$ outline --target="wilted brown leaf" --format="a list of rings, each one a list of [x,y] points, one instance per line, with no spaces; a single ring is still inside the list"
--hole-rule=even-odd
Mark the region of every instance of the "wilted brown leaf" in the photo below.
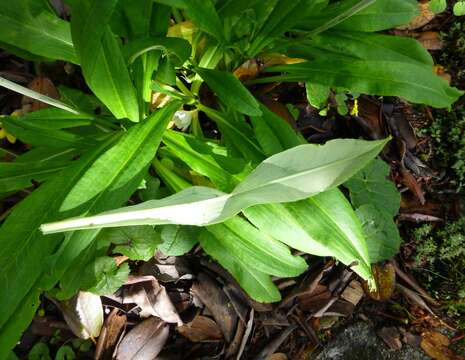
[[[452,350],[448,348],[450,344],[449,339],[444,335],[438,332],[430,331],[422,334],[423,339],[421,342],[421,348],[432,358],[436,360],[459,360],[464,358],[455,354]]]
[[[47,77],[39,76],[32,80],[32,81],[28,86],[28,88],[41,94],[45,95],[54,99],[59,99],[60,96],[55,86],[51,80]],[[28,105],[29,103],[31,107],[30,110],[34,111],[48,107],[49,105],[27,97],[23,97],[23,105]]]
[[[122,332],[126,326],[127,318],[125,314],[118,312],[120,311],[115,307],[107,318],[100,334],[97,344],[94,358],[98,360],[102,358],[105,359],[111,359],[112,357],[113,349],[117,343],[119,339]]]
[[[228,343],[232,340],[236,327],[238,317],[233,308],[229,304],[229,300],[225,294],[212,279],[201,272],[198,277],[198,282],[192,286],[192,291],[208,309],[223,333],[224,337]]]
[[[119,296],[111,296],[112,299],[124,304],[137,304],[141,309],[140,317],[156,316],[169,323],[176,323],[182,326],[182,322],[164,286],[160,285],[154,276],[132,276],[130,275]]]
[[[119,345],[116,354],[116,360],[144,360],[155,359],[159,353],[160,353],[168,338],[169,332],[169,328],[167,324],[154,316],[145,320],[130,331],[123,339]]]
[[[427,31],[416,34],[415,36],[414,36],[416,40],[420,42],[420,43],[425,49],[430,50],[438,50],[442,49],[443,45],[439,33],[435,31]]]
[[[283,353],[275,353],[267,358],[266,360],[288,360],[288,357]]]
[[[196,342],[211,341],[219,340],[223,338],[221,331],[216,322],[209,318],[208,317],[199,315],[195,317],[193,321],[177,328],[178,332],[192,342]]]

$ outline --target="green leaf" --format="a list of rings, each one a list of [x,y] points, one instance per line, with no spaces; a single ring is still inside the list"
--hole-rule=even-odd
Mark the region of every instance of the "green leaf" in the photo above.
[[[167,224],[204,225],[217,223],[232,217],[241,211],[253,205],[301,200],[337,186],[348,179],[363,167],[378,154],[388,140],[370,141],[342,139],[331,141],[322,146],[310,144],[298,146],[273,156],[264,161],[229,194],[214,189],[201,187],[192,187],[164,199],[151,201],[93,217],[72,219],[65,221],[44,225],[40,228],[46,233],[85,228],[123,226],[139,224]]]
[[[0,193],[13,192],[32,186],[34,181],[40,182],[50,178],[52,176],[69,165],[69,162],[57,161],[50,161],[45,163],[31,162],[0,162]]]
[[[305,86],[306,88],[306,93],[307,99],[310,105],[311,105],[317,109],[322,109],[327,104],[330,93],[330,88],[327,86],[309,82],[306,82]]]
[[[277,287],[271,280],[270,276],[259,271],[246,262],[240,257],[232,253],[211,233],[207,231],[202,231],[200,238],[200,243],[205,252],[220,263],[226,270],[228,270],[241,286],[254,300],[265,303],[274,302],[281,300],[281,296]]]
[[[238,215],[220,224],[212,225],[207,227],[208,231],[213,234],[216,238],[230,253],[239,258],[245,263],[252,264],[256,270],[268,274],[283,277],[288,277],[297,276],[306,270],[307,266],[303,258],[293,256],[287,246],[260,231]]]
[[[222,191],[230,191],[242,179],[245,172],[249,172],[251,170],[242,159],[229,156],[218,153],[218,146],[213,146],[194,137],[178,132],[170,131],[166,131],[163,138],[164,144],[176,155],[183,161],[189,164],[191,168],[200,174],[209,177],[212,182]]]
[[[79,209],[84,206],[84,215],[92,214],[116,208],[124,204],[137,189],[143,179],[147,174],[148,167],[155,154],[161,140],[162,135],[179,104],[180,103],[172,102],[141,123],[132,127],[117,143],[97,160],[93,164],[81,179],[88,176],[88,179],[106,169],[109,171],[103,175],[110,181],[103,182],[99,193],[86,204],[76,205]],[[42,287],[49,289],[64,275],[69,278],[74,278],[79,275],[86,263],[79,263],[80,254],[93,245],[101,230],[89,230],[91,231],[75,232],[70,234],[50,260],[51,271],[43,278]],[[93,189],[94,184],[90,181],[87,188],[85,183],[78,182],[76,186],[81,188],[84,194]],[[118,157],[117,166],[108,170],[109,164],[101,159],[113,161],[113,156]],[[61,283],[62,288],[66,288],[66,284]],[[79,193],[75,199],[79,200]],[[75,186],[70,193],[74,192]]]
[[[84,114],[73,114],[64,110],[56,108],[46,108],[40,110],[31,112],[26,114],[20,118],[22,122],[26,122],[33,126],[43,129],[61,129],[91,125],[95,116]]]
[[[117,0],[84,0],[73,4],[72,11],[71,29],[74,43],[80,62],[86,82],[95,94],[110,110],[117,119],[127,118],[135,122],[139,122],[139,112],[135,89],[133,85],[125,62],[120,44],[110,30],[108,23],[115,8]]]
[[[272,10],[260,27],[254,35],[249,48],[247,51],[250,57],[254,57],[274,40],[286,32],[290,30],[303,19],[314,11],[319,5],[318,3],[313,0],[297,0],[291,2],[281,1],[277,1],[272,8]]]
[[[366,204],[371,204],[384,211],[392,218],[398,214],[401,199],[400,194],[393,182],[387,179],[390,172],[390,167],[382,160],[376,159],[344,184],[350,191],[350,196],[352,204],[357,208]]]
[[[118,253],[126,256],[133,260],[141,260],[148,261],[153,257],[158,246],[161,242],[160,235],[150,226],[139,226],[135,227],[130,227],[107,229],[100,233],[98,241],[107,244],[113,244],[118,245],[113,249],[113,253]]]
[[[445,0],[430,0],[428,4],[429,9],[435,13],[439,13],[444,12],[447,8],[447,1]]]
[[[465,1],[459,1],[455,3],[453,8],[453,12],[455,16],[464,16],[465,14]]]
[[[111,295],[123,285],[127,280],[130,271],[129,266],[126,262],[119,267],[117,266],[115,260],[111,257],[98,257],[93,263],[89,264],[85,272],[82,274],[84,278],[83,283],[83,289],[98,295]]]
[[[202,68],[196,68],[196,71],[208,85],[218,96],[223,103],[244,114],[252,116],[260,116],[261,112],[258,101],[253,96],[232,73]]]
[[[217,39],[220,43],[224,42],[224,35],[223,24],[221,20],[216,11],[214,4],[212,0],[189,0],[185,2],[186,12],[189,18],[203,31],[211,35]]]
[[[161,231],[161,238],[163,242],[158,248],[164,254],[170,256],[181,256],[191,251],[194,246],[198,243],[200,228],[192,226],[168,225],[164,225],[160,227]]]
[[[343,30],[354,31],[375,32],[389,29],[401,25],[409,23],[418,12],[417,3],[415,0],[376,0],[373,4],[353,15],[335,26],[335,28]],[[306,18],[300,25],[301,29],[312,30],[319,27],[343,13],[345,11],[359,2],[359,0],[346,0],[333,3],[328,7],[323,9],[318,13],[317,12]]]
[[[192,47],[188,41],[180,38],[172,37],[143,37],[132,40],[122,49],[129,64],[132,63],[140,56],[150,51],[159,50],[163,51],[165,55],[171,59],[176,66],[180,66],[184,64],[184,62],[188,60],[192,51]]]
[[[51,360],[50,352],[48,346],[43,342],[38,342],[33,346],[28,355],[28,360]]]
[[[211,119],[216,123],[225,138],[226,142],[228,142],[237,149],[236,153],[232,153],[233,156],[238,153],[242,155],[246,159],[255,165],[264,159],[264,154],[255,140],[250,134],[252,133],[251,128],[243,121],[236,121],[233,117],[201,105],[199,105],[199,110],[203,111]]]
[[[58,350],[55,357],[55,360],[74,360],[76,359],[76,355],[73,349],[68,345],[62,345]]]
[[[398,253],[400,246],[401,240],[398,229],[391,216],[385,211],[380,210],[372,204],[366,204],[359,207],[356,212],[362,224],[364,233],[365,233],[369,256],[371,263],[376,263],[381,261],[390,259]]]
[[[113,148],[109,149],[104,155],[97,160],[81,178],[68,195],[61,206],[62,211],[68,210],[84,204],[92,199],[110,186],[117,188],[122,186],[134,177],[141,170],[141,164],[148,164],[151,159],[155,155],[153,151],[157,148],[164,130],[169,121],[179,106],[179,102],[172,102],[146,120],[139,126],[135,126],[130,129]]]
[[[394,96],[400,96],[411,102],[427,104],[439,108],[449,107],[453,103],[461,96],[462,92],[449,86],[445,80],[435,75],[432,70],[424,66],[406,62],[359,60],[331,60],[327,59],[283,66],[278,66],[267,70],[271,72],[286,72],[288,75],[265,78],[267,82],[276,81],[294,82],[299,81],[311,81],[327,86],[344,88],[354,92],[373,95]]]
[[[76,134],[63,130],[49,129],[49,126],[41,127],[39,123],[33,123],[24,118],[10,117],[12,116],[2,118],[2,124],[8,132],[18,138],[23,142],[31,145],[48,147],[53,148],[86,148],[94,146],[98,142],[91,138],[82,137]]]
[[[43,236],[38,229],[39,225],[50,218],[59,219],[58,210],[61,203],[68,192],[82,175],[90,164],[114,141],[112,139],[83,155],[80,160],[43,185],[18,204],[7,218],[0,228],[0,266],[2,270],[0,277],[3,288],[10,296],[0,298],[0,306],[5,310],[0,313],[0,358],[5,357],[4,353],[14,347],[22,332],[30,323],[37,307],[40,303],[37,283],[44,271],[48,268],[48,263],[44,260],[53,253],[62,241],[62,236]],[[16,241],[11,241],[12,237]]]
[[[371,278],[370,260],[368,254],[367,247],[361,225],[350,204],[338,189],[334,189],[295,203],[260,205],[249,208],[244,211],[245,216],[264,233],[269,235],[295,249],[319,256],[332,256],[347,265],[358,263],[353,269],[363,278],[367,280]]]
[[[31,53],[37,55],[52,59],[58,59],[74,63],[78,63],[71,38],[69,23],[59,18],[54,14],[49,11],[43,6],[44,2],[32,2],[28,0],[17,0],[13,1],[2,1],[0,4],[0,28],[2,28],[0,35],[0,41]],[[35,3],[36,7],[33,15],[31,9],[31,3]]]

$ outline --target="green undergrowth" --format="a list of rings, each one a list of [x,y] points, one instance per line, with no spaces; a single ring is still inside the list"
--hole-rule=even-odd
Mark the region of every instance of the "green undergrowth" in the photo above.
[[[416,248],[416,254],[414,259],[416,269],[428,291],[441,301],[443,308],[460,329],[465,329],[465,274],[463,270],[465,266],[465,215],[457,220],[448,222],[443,226],[435,228],[430,224],[426,224],[414,230],[413,235]]]

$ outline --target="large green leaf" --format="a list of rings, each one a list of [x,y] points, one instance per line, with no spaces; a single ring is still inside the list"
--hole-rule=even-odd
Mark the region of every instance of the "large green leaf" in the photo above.
[[[145,176],[149,165],[156,152],[168,123],[179,106],[179,102],[172,102],[141,123],[132,127],[115,145],[99,157],[80,178],[64,200],[60,209],[62,211],[77,208],[83,208],[84,215],[90,215],[115,208],[125,203],[138,187]],[[57,280],[61,278],[66,271],[77,273],[82,269],[78,266],[73,266],[74,262],[79,262],[79,255],[87,248],[92,245],[100,230],[91,230],[80,232],[74,232],[68,235],[51,261],[51,271],[43,282],[43,286],[48,288],[54,285]]]
[[[390,259],[398,253],[400,247],[401,241],[400,235],[396,223],[392,220],[392,216],[371,204],[365,204],[357,208],[356,213],[362,224],[366,239],[369,257],[371,264]]]
[[[400,206],[401,196],[394,183],[388,180],[390,169],[389,165],[381,160],[375,160],[343,185],[350,190],[350,195],[351,201],[355,208],[366,204],[370,204],[375,206],[384,211],[392,217],[397,216]]]
[[[275,38],[284,34],[285,32],[290,30],[303,19],[314,11],[318,7],[322,0],[317,1],[313,0],[297,0],[292,2],[282,1],[277,1],[273,7],[272,10],[255,33],[251,41],[249,49],[247,51],[250,57],[254,57],[268,45],[275,40]]]
[[[167,131],[164,136],[163,141],[172,152],[189,165],[192,169],[201,174],[208,177],[221,191],[228,191],[232,190],[250,169],[243,159],[230,157],[226,154],[218,154],[217,148],[194,137],[177,132],[171,131]]]
[[[15,345],[25,327],[32,319],[35,309],[30,307],[30,302],[37,298],[37,282],[44,270],[49,266],[44,259],[53,253],[61,241],[63,236],[43,236],[38,229],[40,224],[51,218],[59,218],[58,210],[65,196],[90,165],[109,145],[114,140],[110,140],[97,149],[86,154],[77,162],[43,185],[15,207],[13,211],[0,228],[0,265],[2,269],[0,276],[3,288],[2,293],[9,295],[0,297],[0,305],[4,310],[0,312],[0,358],[5,358],[4,354]],[[18,317],[24,316],[20,321]],[[37,301],[34,306],[39,306]]]
[[[34,122],[30,121],[26,118],[8,117],[2,118],[2,123],[8,132],[18,138],[25,143],[36,146],[41,146],[53,148],[81,148],[90,147],[96,144],[97,140],[87,137],[83,137],[65,130],[54,129],[50,129],[50,125],[43,126],[44,124],[40,122]]]
[[[374,3],[358,12],[353,14],[339,23],[335,24],[334,28],[352,31],[361,31],[372,32],[384,30],[400,25],[408,23],[417,13],[417,2],[414,0],[376,0]],[[346,0],[335,2],[319,11],[309,15],[299,25],[300,28],[311,31],[320,27],[345,13],[349,9],[360,3],[360,0]]]
[[[263,82],[280,81],[295,82],[299,81],[312,82],[334,87],[344,88],[354,92],[374,95],[393,96],[400,96],[412,102],[426,104],[440,108],[448,107],[461,96],[462,92],[449,86],[445,80],[436,76],[430,68],[412,63],[396,61],[351,60],[329,59],[275,67],[267,70],[271,72],[285,72],[287,75],[265,78]]]
[[[222,102],[237,111],[244,114],[252,116],[258,116],[262,114],[257,100],[253,96],[232,73],[202,68],[197,68],[196,71],[208,85],[218,96]]]
[[[208,231],[213,234],[227,251],[240,259],[245,263],[253,264],[254,268],[261,272],[272,275],[283,277],[290,277],[299,275],[308,267],[302,258],[293,256],[287,246],[257,229],[238,215],[220,224],[212,225],[207,227]]]
[[[167,224],[204,225],[218,223],[232,217],[244,209],[254,205],[281,202],[298,201],[340,185],[362,168],[379,153],[387,141],[369,141],[344,139],[331,141],[322,146],[310,144],[298,146],[273,156],[264,161],[229,194],[211,188],[193,187],[164,199],[149,201],[141,204],[93,217],[72,219],[42,226],[44,232],[49,233],[77,229],[121,226],[143,224]]]
[[[95,94],[110,110],[118,118],[127,118],[135,122],[139,121],[139,112],[135,89],[132,83],[124,58],[120,44],[111,31],[108,24],[118,0],[84,0],[79,2],[75,2],[72,7],[72,13],[71,28],[74,45],[76,49],[86,82]]]
[[[231,116],[227,116],[223,113],[199,104],[199,109],[203,111],[211,119],[216,123],[227,142],[234,146],[239,154],[252,163],[257,164],[264,159],[264,154],[259,145],[251,135],[252,133],[251,128],[243,121],[237,121]]]
[[[221,43],[225,41],[224,35],[223,24],[215,8],[214,4],[212,0],[185,0],[186,12],[189,17],[202,31],[206,32],[214,37]]]
[[[157,112],[144,122],[143,126],[136,126],[131,128],[114,147],[109,150],[94,163],[76,184],[63,202],[60,210],[65,211],[77,207],[89,201],[111,186],[115,188],[121,187],[131,180],[131,178],[140,172],[141,168],[141,164],[147,165],[154,155],[154,151],[157,147],[164,129],[162,125],[167,123],[180,105],[178,102],[173,102]]]
[[[341,192],[337,189],[333,189],[301,201],[292,203],[260,205],[248,208],[244,212],[245,216],[264,233],[269,235],[295,249],[319,256],[332,256],[347,265],[359,264],[353,268],[361,277],[367,280],[371,278],[371,270],[367,247],[360,223],[350,204]]]
[[[281,297],[278,289],[271,280],[270,276],[256,269],[245,259],[230,252],[210,231],[203,231],[200,237],[200,243],[205,252],[220,263],[224,268],[228,270],[241,286],[254,300],[267,303],[279,301]]]
[[[78,63],[71,38],[70,28],[69,23],[59,18],[46,7],[41,5],[45,2],[35,2],[36,6],[32,9],[31,4],[32,2],[28,0],[16,0],[14,1],[1,1],[0,8],[0,41],[33,54],[52,59],[58,59],[68,61],[74,63]]]
[[[15,191],[30,187],[33,185],[32,181],[40,182],[49,178],[70,164],[66,161],[49,161],[44,163],[32,162],[0,162],[0,193],[14,192]]]

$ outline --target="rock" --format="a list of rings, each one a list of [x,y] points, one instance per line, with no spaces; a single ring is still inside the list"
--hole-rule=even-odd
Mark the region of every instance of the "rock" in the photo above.
[[[315,357],[315,360],[405,360],[427,360],[432,359],[420,349],[414,348],[407,344],[403,344],[402,349],[398,351],[391,350],[386,346],[382,340],[377,337],[375,329],[367,323],[360,322],[349,326],[340,333],[331,341],[325,345],[323,351]]]

